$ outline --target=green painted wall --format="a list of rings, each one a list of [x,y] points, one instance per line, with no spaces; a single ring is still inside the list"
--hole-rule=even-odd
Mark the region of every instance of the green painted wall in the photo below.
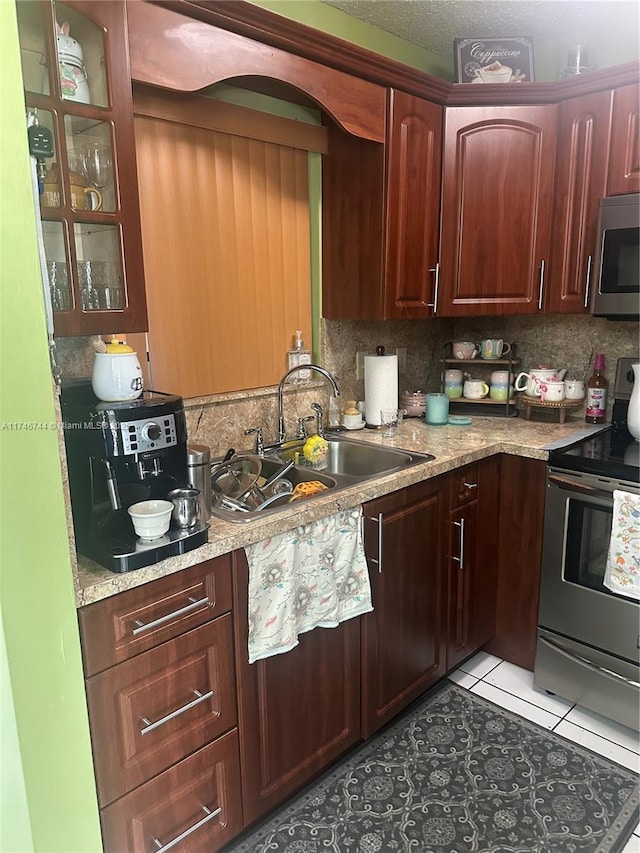
[[[0,526],[1,608],[11,693],[3,691],[0,849],[5,853],[34,850],[87,853],[101,849],[74,597],[42,297],[40,288],[15,11],[13,3],[0,2],[0,28],[4,41],[0,57],[0,77],[3,82],[0,103],[0,419]],[[28,429],[9,428],[12,423],[42,425],[47,428]],[[14,716],[7,712],[7,699],[13,693]],[[25,787],[21,787],[20,763]]]
[[[250,0],[256,4],[286,17],[373,51],[387,57],[444,79],[453,80],[453,45],[451,57],[443,57],[357,19],[338,9],[315,0]]]

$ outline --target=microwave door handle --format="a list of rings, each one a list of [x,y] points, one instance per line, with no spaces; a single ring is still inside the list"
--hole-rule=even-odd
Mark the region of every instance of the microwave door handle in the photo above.
[[[568,490],[594,496],[605,498],[612,501],[613,497],[611,492],[593,487],[583,483],[579,483],[571,479],[557,476],[553,474],[549,474],[549,482],[560,486]]]
[[[544,637],[540,636],[538,641],[550,647],[556,652],[571,660],[579,662],[589,669],[604,674],[634,687],[640,687],[639,683],[625,677],[607,668],[598,665],[574,652],[568,652],[560,646],[552,642]]]

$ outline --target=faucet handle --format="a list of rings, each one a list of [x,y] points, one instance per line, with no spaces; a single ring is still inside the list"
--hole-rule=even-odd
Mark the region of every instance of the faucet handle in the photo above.
[[[305,417],[299,417],[297,421],[297,439],[301,440],[307,438],[305,423],[315,420],[313,414]]]
[[[316,413],[315,417],[316,421],[316,432],[319,436],[324,437],[324,414],[323,407],[317,402],[311,403],[311,407]]]
[[[244,431],[244,435],[249,435],[256,434],[255,445],[255,453],[259,456],[264,456],[264,442],[262,428],[257,426],[256,428],[251,428]]]

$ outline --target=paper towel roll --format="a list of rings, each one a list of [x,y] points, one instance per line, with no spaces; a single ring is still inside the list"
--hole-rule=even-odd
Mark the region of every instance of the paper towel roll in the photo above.
[[[398,408],[398,370],[397,355],[364,356],[365,411],[366,424],[370,426],[380,426],[381,422],[380,409]]]

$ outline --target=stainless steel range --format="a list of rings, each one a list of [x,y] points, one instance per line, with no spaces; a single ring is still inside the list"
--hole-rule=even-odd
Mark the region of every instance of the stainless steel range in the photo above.
[[[555,693],[634,729],[640,729],[640,603],[633,598],[614,593],[603,583],[610,541],[615,490],[640,495],[639,475],[640,443],[633,440],[626,427],[626,416],[632,384],[631,359],[619,359],[617,369],[612,424],[602,432],[550,453],[547,481],[537,648],[534,678],[536,686]]]

